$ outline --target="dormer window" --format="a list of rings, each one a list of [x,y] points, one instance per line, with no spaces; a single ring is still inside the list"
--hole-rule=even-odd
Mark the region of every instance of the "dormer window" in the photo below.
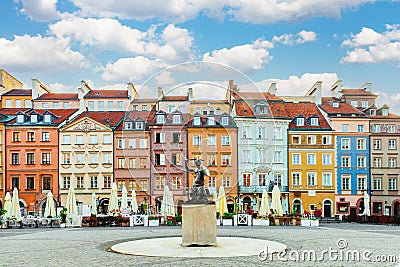
[[[124,124],[126,130],[131,130],[132,128],[132,122],[125,122],[125,126]]]
[[[339,103],[337,102],[333,102],[332,105],[333,107],[338,108],[339,107]]]
[[[194,125],[196,126],[200,126],[201,124],[201,122],[200,117],[194,117],[193,122]]]
[[[221,118],[221,125],[226,126],[230,123],[229,122],[228,117],[225,117],[225,116]]]
[[[36,114],[32,114],[34,115],[31,115],[30,119],[31,123],[37,123],[38,121],[38,116]]]
[[[173,123],[180,123],[181,121],[181,116],[179,115],[173,115]]]
[[[367,108],[368,106],[368,101],[362,101],[361,105],[363,108]]]
[[[356,108],[357,108],[357,104],[358,105],[357,101],[351,101],[351,105]]]
[[[50,123],[51,121],[51,115],[49,114],[45,114],[44,117],[44,122],[46,123]]]
[[[297,118],[296,121],[296,125],[299,126],[304,126],[304,118]]]
[[[221,114],[221,110],[222,109],[218,108],[216,110],[216,115],[220,115]]]
[[[214,108],[210,108],[209,113],[210,115],[214,115]]]
[[[384,116],[388,116],[389,113],[387,109],[382,109],[382,115]]]
[[[319,125],[319,121],[318,118],[311,118],[310,123],[311,126],[318,126]]]
[[[24,123],[24,115],[23,114],[19,114],[18,116],[17,114],[17,123]]]
[[[207,125],[210,125],[211,126],[215,125],[215,118],[213,117],[209,117],[207,121]]]
[[[136,122],[135,124],[135,128],[139,130],[142,130],[143,128],[143,122]]]
[[[165,121],[165,116],[163,115],[157,115],[157,123],[164,123]]]
[[[370,116],[375,116],[376,114],[376,109],[371,109],[370,112]]]

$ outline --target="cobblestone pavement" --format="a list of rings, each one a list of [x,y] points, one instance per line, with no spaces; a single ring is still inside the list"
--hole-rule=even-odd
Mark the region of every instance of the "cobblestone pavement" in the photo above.
[[[144,266],[284,266],[400,266],[400,226],[345,224],[342,224],[324,224],[319,227],[247,227],[218,227],[218,236],[228,236],[247,237],[270,240],[286,244],[289,249],[288,254],[282,257],[288,261],[279,261],[276,254],[273,259],[262,261],[256,256],[248,257],[214,258],[192,258],[188,259],[132,256],[117,254],[108,251],[113,244],[137,239],[176,236],[181,236],[181,228],[164,226],[156,227],[79,228],[37,229],[0,229],[0,266]],[[317,259],[324,255],[324,261],[309,261],[305,251],[315,251]],[[363,252],[367,253],[372,262],[366,262],[363,258]],[[321,253],[325,250],[338,250],[337,254]],[[360,261],[356,260],[353,251],[358,251],[361,257]],[[293,262],[298,252],[300,261]],[[375,262],[379,258],[391,262]],[[343,248],[339,248],[337,243],[339,239],[343,239],[340,244]],[[301,260],[301,254],[306,255],[306,260]],[[337,255],[340,260],[334,260]],[[397,256],[394,260],[390,256]]]

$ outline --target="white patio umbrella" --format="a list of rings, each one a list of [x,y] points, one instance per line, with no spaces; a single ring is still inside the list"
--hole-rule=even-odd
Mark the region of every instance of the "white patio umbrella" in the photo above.
[[[131,207],[131,211],[136,214],[138,210],[138,206],[136,197],[136,193],[135,190],[132,190],[132,194]]]
[[[171,216],[175,216],[175,209],[173,197],[173,193],[170,191],[169,190],[168,203],[168,215]]]
[[[10,193],[8,192],[7,192],[5,197],[4,200],[5,201],[4,204],[4,210],[6,210],[6,213],[4,214],[4,218],[10,217],[12,204],[11,197]]]
[[[125,184],[122,189],[122,196],[120,210],[125,213],[128,208],[128,203],[127,198],[128,192],[125,186]]]
[[[53,217],[56,216],[55,201],[54,203],[53,194],[50,192],[48,192],[47,196],[45,209],[44,216],[45,218],[49,216]]]
[[[160,212],[162,216],[168,216],[168,209],[169,193],[169,187],[167,186],[164,187],[163,198],[161,204]]]
[[[109,208],[109,214],[111,215],[115,215],[113,214],[119,211],[118,205],[117,192],[117,187],[115,181],[112,185],[110,197]]]
[[[259,215],[262,216],[267,216],[269,213],[268,196],[268,194],[266,190],[264,190],[262,194],[261,202],[259,211]]]
[[[364,191],[364,210],[363,215],[371,216],[370,215],[370,198],[367,191]]]
[[[219,208],[218,212],[219,211],[221,216],[224,215],[225,212],[228,212],[227,203],[225,193],[224,187],[222,186],[220,186],[219,190],[218,199],[219,203],[218,203]]]
[[[72,186],[69,189],[66,202],[67,213],[67,217],[71,218],[74,217],[78,216],[78,210],[74,189]]]
[[[283,213],[283,209],[280,197],[281,193],[278,186],[276,185],[275,185],[272,191],[272,196],[271,207],[275,213],[275,214],[280,215],[284,214]]]
[[[91,198],[91,214],[93,215],[97,215],[97,205],[96,196],[94,192],[93,191]]]
[[[216,190],[215,191],[213,194],[213,201],[215,202],[216,212],[219,212],[219,205],[218,194]]]
[[[13,194],[11,202],[11,212],[10,217],[13,217],[17,219],[17,220],[21,220],[21,215],[19,203],[18,189],[15,187],[13,191]]]

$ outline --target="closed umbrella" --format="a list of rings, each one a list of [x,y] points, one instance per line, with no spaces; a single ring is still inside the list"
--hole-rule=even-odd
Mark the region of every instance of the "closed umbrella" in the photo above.
[[[259,215],[262,216],[267,216],[269,213],[268,196],[268,194],[266,190],[264,190],[262,194],[262,197],[259,211]]]
[[[127,188],[126,190],[125,184],[122,189],[122,196],[120,209],[123,213],[127,213],[128,205],[127,197],[128,193]]]
[[[7,192],[4,200],[5,201],[4,204],[4,210],[6,210],[6,213],[4,214],[4,218],[12,217],[10,216],[11,214],[11,209],[12,205],[11,196],[9,192]]]
[[[370,199],[367,191],[364,191],[364,206],[365,206],[363,215],[371,216],[370,215]]]
[[[53,194],[50,192],[48,192],[47,197],[46,204],[45,208],[44,217],[49,217],[49,216],[53,217],[56,216],[55,201],[54,203]]]
[[[220,185],[218,197],[219,205],[219,211],[221,216],[225,214],[224,213],[228,212],[227,203],[225,193],[224,187]]]
[[[169,212],[167,213],[171,216],[175,216],[175,209],[173,197],[173,194],[170,190],[169,194],[169,198],[168,205],[169,209],[168,210]]]
[[[21,214],[19,202],[18,189],[15,187],[13,191],[11,210],[10,218],[11,217],[16,218],[16,220],[21,220]]]
[[[131,211],[136,214],[138,210],[138,206],[136,197],[136,193],[135,190],[132,190],[132,194],[131,207]]]
[[[213,194],[213,201],[215,202],[216,212],[219,212],[219,205],[218,194],[216,190],[215,190]]]
[[[109,214],[111,215],[115,215],[119,210],[118,206],[117,191],[117,187],[115,182],[114,182],[111,189],[110,199],[109,206]]]
[[[74,189],[72,186],[69,189],[67,197],[66,206],[67,204],[67,217],[72,218],[78,216],[78,210]]]
[[[169,194],[169,187],[167,186],[164,187],[163,198],[161,204],[160,212],[162,216],[168,216],[168,210]]]
[[[93,215],[97,215],[97,205],[96,196],[94,192],[92,193],[91,202],[91,214]]]
[[[271,207],[275,213],[275,214],[280,215],[284,214],[283,213],[283,209],[280,197],[281,193],[278,186],[276,185],[275,185],[272,191],[272,196]]]

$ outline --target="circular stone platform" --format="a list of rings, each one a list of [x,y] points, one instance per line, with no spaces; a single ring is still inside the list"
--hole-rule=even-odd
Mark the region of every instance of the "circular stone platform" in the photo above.
[[[186,258],[203,257],[207,258],[220,257],[228,257],[251,256],[259,255],[259,253],[267,248],[268,253],[274,253],[283,251],[288,247],[285,245],[277,242],[266,240],[248,238],[230,237],[217,237],[218,247],[181,247],[182,237],[169,237],[167,238],[157,238],[138,240],[127,242],[117,244],[111,247],[111,251],[118,253],[137,256],[170,257],[182,257]]]

